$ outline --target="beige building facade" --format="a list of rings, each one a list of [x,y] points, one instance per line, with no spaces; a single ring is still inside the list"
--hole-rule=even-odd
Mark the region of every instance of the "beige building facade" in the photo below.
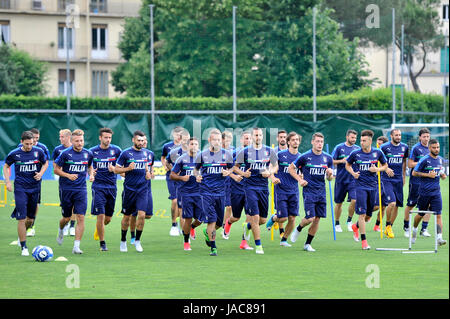
[[[72,90],[72,95],[78,97],[118,97],[121,93],[115,92],[111,82],[111,73],[123,61],[118,46],[126,17],[137,16],[142,0],[0,0],[0,41],[26,51],[39,60],[47,62],[49,66],[47,86],[49,96],[64,96],[69,86]],[[66,9],[70,9],[73,27],[66,29]],[[70,61],[70,78],[68,83],[66,77],[67,53]]]

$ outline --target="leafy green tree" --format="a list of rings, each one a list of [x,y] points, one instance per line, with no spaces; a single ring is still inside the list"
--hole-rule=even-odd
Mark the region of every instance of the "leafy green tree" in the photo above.
[[[44,62],[41,62],[34,59],[27,53],[11,47],[7,45],[0,45],[0,94],[8,94],[29,96],[40,95],[45,95],[46,91],[45,83],[48,67]]]

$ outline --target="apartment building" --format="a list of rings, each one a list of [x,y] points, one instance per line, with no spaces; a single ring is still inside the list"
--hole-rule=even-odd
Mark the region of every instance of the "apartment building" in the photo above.
[[[118,46],[121,34],[126,17],[137,16],[141,5],[141,0],[0,0],[0,44],[7,43],[15,47],[26,51],[39,60],[47,62],[49,66],[47,86],[49,96],[55,96],[66,95],[67,90],[71,88],[72,96],[81,97],[118,97],[121,93],[115,92],[111,82],[111,73],[123,61]],[[66,28],[66,8],[70,8],[74,23],[72,28]],[[67,81],[66,70],[67,55],[69,56],[70,66],[69,82]]]

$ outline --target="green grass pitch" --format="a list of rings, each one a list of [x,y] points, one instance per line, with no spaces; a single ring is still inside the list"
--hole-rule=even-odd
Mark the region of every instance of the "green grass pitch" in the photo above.
[[[17,239],[17,222],[9,217],[12,210],[12,194],[8,193],[8,204],[0,209],[0,265],[1,281],[0,298],[218,298],[222,299],[245,298],[343,298],[347,299],[396,298],[449,298],[449,255],[448,245],[440,247],[438,254],[403,254],[397,251],[383,252],[375,251],[376,247],[408,247],[408,241],[403,235],[403,209],[400,209],[394,228],[396,238],[388,239],[373,231],[374,218],[370,221],[367,234],[369,244],[373,247],[370,251],[362,251],[360,243],[355,243],[350,232],[337,233],[337,241],[333,240],[331,210],[328,205],[327,218],[321,220],[320,228],[312,244],[317,252],[309,253],[302,250],[307,232],[303,231],[297,242],[291,248],[279,247],[278,230],[271,242],[270,233],[261,225],[264,255],[256,255],[254,251],[243,251],[239,249],[244,218],[232,226],[230,240],[223,240],[218,231],[217,245],[219,256],[211,257],[203,239],[202,226],[197,229],[197,239],[191,243],[193,251],[184,252],[182,237],[170,237],[170,205],[165,181],[157,180],[152,184],[155,215],[145,226],[142,239],[144,253],[137,253],[132,245],[128,245],[128,253],[119,252],[121,215],[117,214],[106,228],[106,240],[109,252],[99,252],[99,243],[93,239],[95,220],[88,212],[86,216],[86,228],[81,245],[84,255],[72,255],[73,237],[66,237],[62,246],[56,244],[57,226],[61,216],[59,207],[42,205],[36,223],[36,237],[28,237],[27,241],[30,252],[37,244],[48,245],[53,249],[55,258],[63,256],[69,260],[65,262],[54,261],[43,263],[35,262],[32,257],[22,257],[18,247],[9,243]],[[441,182],[443,202],[444,239],[449,240],[449,179]],[[42,199],[43,204],[58,203],[57,181],[44,181]],[[434,238],[419,237],[413,249],[428,250],[433,248]],[[119,182],[116,211],[119,211],[122,182]],[[344,205],[341,222],[345,227],[348,207]],[[79,289],[73,286],[75,274],[79,274]],[[302,200],[297,224],[304,215]],[[434,232],[434,222],[431,218],[429,229]],[[407,197],[407,182],[403,193]],[[252,238],[250,244],[255,246]]]

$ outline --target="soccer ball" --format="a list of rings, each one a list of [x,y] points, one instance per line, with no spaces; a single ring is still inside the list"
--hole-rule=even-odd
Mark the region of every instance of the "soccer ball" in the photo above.
[[[36,261],[42,262],[49,261],[51,260],[53,256],[53,252],[51,248],[47,246],[39,245],[35,247],[32,252],[32,255]]]

